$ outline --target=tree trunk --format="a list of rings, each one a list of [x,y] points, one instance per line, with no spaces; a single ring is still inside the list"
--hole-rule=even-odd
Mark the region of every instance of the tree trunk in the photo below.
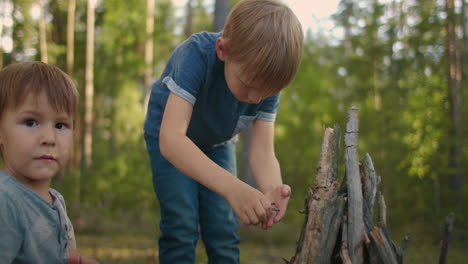
[[[455,216],[453,212],[446,217],[446,221],[445,225],[444,232],[441,244],[441,253],[439,259],[439,264],[445,264],[446,262],[446,258],[448,250],[448,244],[450,240],[451,234],[454,227]]]
[[[230,9],[230,1],[228,0],[216,0],[215,5],[214,15],[213,30],[216,32],[223,30],[225,22],[229,13]]]
[[[149,97],[151,91],[151,87],[153,80],[153,75],[154,53],[154,24],[155,0],[147,0],[146,27],[145,55],[145,96],[143,105],[143,109],[146,114]]]
[[[86,80],[85,89],[85,114],[84,119],[85,123],[84,146],[84,157],[85,165],[89,167],[92,163],[92,134],[93,112],[93,104],[94,90],[93,83],[94,77],[93,73],[94,69],[94,44],[95,10],[95,6],[96,0],[88,0],[87,5],[87,28],[86,51],[86,63],[85,82]]]
[[[463,59],[461,65],[462,65],[464,70],[462,78],[463,82],[462,81],[462,86],[466,88],[467,87],[468,71],[468,21],[467,17],[468,9],[468,0],[462,0],[462,12],[461,16],[462,16],[461,22],[462,24],[463,40],[464,44],[463,49]]]
[[[5,0],[0,0],[0,71],[3,67],[3,45],[1,39],[2,41],[3,35],[3,28],[5,13]]]
[[[450,187],[453,194],[453,204],[456,211],[461,213],[463,194],[462,195],[463,186],[463,178],[461,162],[462,149],[461,140],[461,101],[461,74],[458,43],[456,32],[456,22],[454,10],[454,4],[453,0],[446,0],[447,24],[447,39],[449,63],[449,88],[450,116],[451,124],[450,135],[451,143],[450,141],[449,160],[451,187]]]
[[[40,15],[39,18],[39,29],[40,47],[41,61],[48,64],[47,47],[46,29],[45,18],[45,11],[44,2],[43,0],[39,0]]]
[[[193,16],[194,10],[192,0],[188,0],[186,4],[186,13],[187,11],[186,17],[186,21],[184,33],[187,38],[193,34]]]
[[[74,55],[74,28],[75,28],[74,24],[75,18],[76,0],[69,0],[68,7],[67,28],[67,73],[71,76],[73,75]]]

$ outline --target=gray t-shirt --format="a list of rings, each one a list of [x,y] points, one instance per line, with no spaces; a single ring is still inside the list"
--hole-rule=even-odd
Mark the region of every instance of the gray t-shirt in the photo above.
[[[68,264],[68,251],[76,249],[76,245],[73,227],[66,213],[65,201],[60,193],[53,189],[48,189],[54,201],[53,204],[51,204],[3,170],[0,170],[0,263],[24,263],[45,264],[64,263]]]

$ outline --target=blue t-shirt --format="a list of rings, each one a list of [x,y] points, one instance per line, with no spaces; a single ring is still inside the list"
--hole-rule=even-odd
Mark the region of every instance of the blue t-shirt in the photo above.
[[[144,128],[147,135],[158,138],[161,122],[168,96],[171,92],[187,101],[193,105],[192,115],[186,135],[199,147],[203,150],[228,141],[251,125],[255,119],[274,122],[276,115],[276,111],[279,104],[279,93],[271,97],[264,99],[257,104],[250,104],[238,101],[228,88],[224,74],[224,62],[217,57],[215,45],[217,39],[223,33],[215,33],[202,32],[193,35],[177,47],[172,54],[160,79],[153,84]]]
[[[42,264],[69,263],[68,251],[76,249],[76,244],[74,234],[73,227],[66,213],[65,203],[63,198],[55,189],[49,189],[49,193],[52,195],[54,202],[51,204],[3,170],[0,170],[0,263],[27,263]]]

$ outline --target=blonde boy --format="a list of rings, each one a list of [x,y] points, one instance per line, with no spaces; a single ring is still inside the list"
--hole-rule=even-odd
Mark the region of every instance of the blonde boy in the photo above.
[[[49,187],[53,177],[64,168],[69,159],[72,148],[73,120],[77,105],[77,90],[66,74],[56,67],[40,62],[25,62],[9,65],[0,71],[0,150],[4,165],[0,173],[0,263],[33,263],[37,264],[72,263],[95,263],[91,260],[73,253],[76,247],[73,227],[66,213],[65,201],[59,192]]]
[[[273,141],[274,122],[279,101],[279,93],[294,77],[299,66],[303,45],[303,35],[301,26],[297,18],[287,6],[275,0],[246,0],[238,3],[232,10],[228,18],[223,32],[194,34],[175,49],[161,77],[153,86],[145,124],[145,137],[153,172],[153,185],[159,201],[161,214],[159,248],[160,263],[195,263],[195,248],[200,232],[209,258],[210,263],[239,263],[238,236],[238,219],[245,224],[261,224],[265,230],[284,217],[291,189],[282,183],[279,164],[274,153]],[[250,154],[250,167],[259,189],[254,189],[236,177],[235,143],[236,135],[251,126],[252,130]]]

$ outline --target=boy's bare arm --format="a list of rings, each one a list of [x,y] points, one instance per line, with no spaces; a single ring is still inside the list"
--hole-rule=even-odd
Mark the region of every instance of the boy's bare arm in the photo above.
[[[251,170],[257,184],[260,189],[269,199],[275,203],[275,207],[278,208],[267,221],[262,223],[262,227],[265,229],[269,228],[275,223],[282,219],[286,211],[291,191],[289,186],[283,184],[281,176],[280,166],[275,154],[274,147],[274,123],[260,120],[256,120],[253,125],[249,160]]]
[[[203,185],[222,196],[227,200],[241,221],[245,224],[256,224],[266,221],[269,217],[271,202],[264,194],[246,184],[208,158],[186,135],[192,112],[193,106],[183,99],[171,93],[168,99],[164,113],[160,131],[160,150],[163,156],[182,172]]]

